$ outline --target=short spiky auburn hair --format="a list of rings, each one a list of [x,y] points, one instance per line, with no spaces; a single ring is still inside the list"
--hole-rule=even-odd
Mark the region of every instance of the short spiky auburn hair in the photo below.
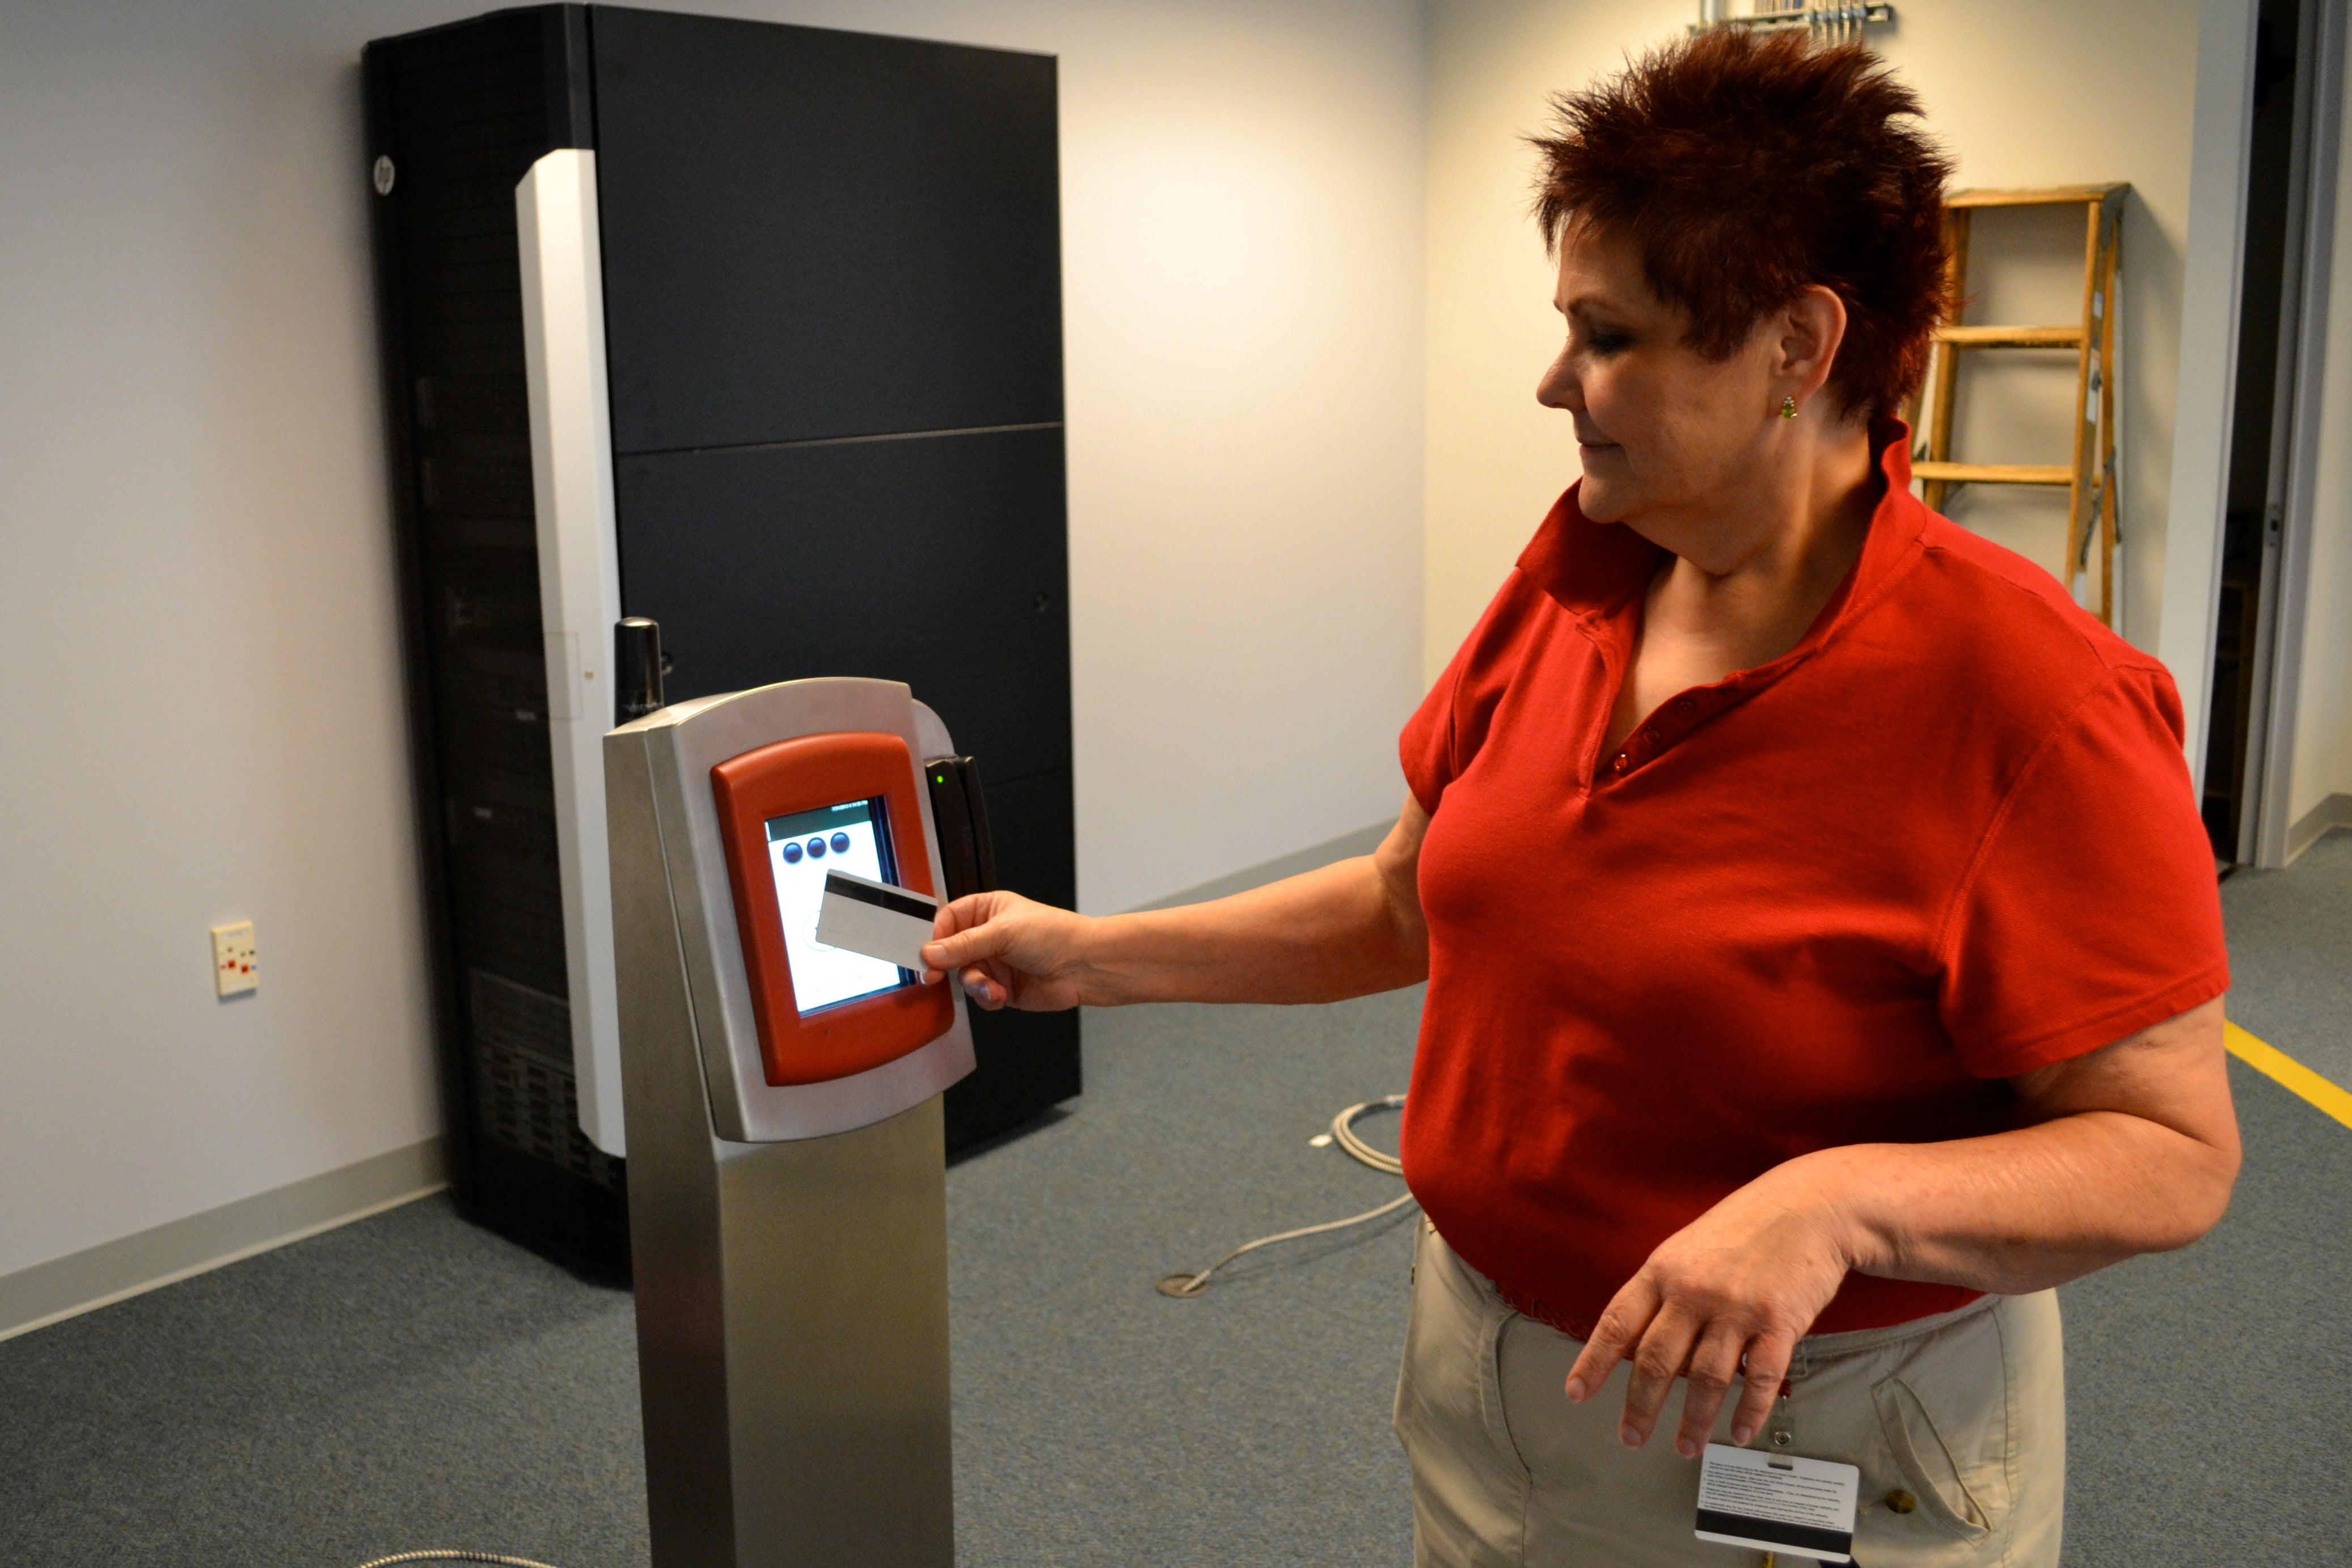
[[[1785,307],[1816,282],[1840,295],[1850,319],[1827,386],[1842,413],[1892,414],[1920,384],[1931,334],[1948,308],[1942,190],[1952,165],[1916,125],[1919,99],[1862,46],[1816,47],[1803,32],[1716,27],[1654,50],[1584,91],[1554,96],[1550,133],[1529,139],[1542,156],[1535,213],[1551,251],[1572,222],[1632,242],[1654,294],[1687,313],[1690,343],[1710,358],[1728,358],[1765,314]]]

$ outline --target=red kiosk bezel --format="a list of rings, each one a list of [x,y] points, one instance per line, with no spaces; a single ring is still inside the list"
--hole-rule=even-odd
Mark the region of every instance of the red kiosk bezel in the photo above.
[[[767,820],[856,800],[882,797],[900,884],[929,895],[935,891],[911,755],[904,737],[888,733],[839,732],[780,740],[714,765],[711,779],[767,1082],[779,1086],[814,1083],[855,1075],[907,1055],[946,1032],[954,1023],[954,1002],[947,986],[904,986],[802,1015],[796,1004],[766,837]]]

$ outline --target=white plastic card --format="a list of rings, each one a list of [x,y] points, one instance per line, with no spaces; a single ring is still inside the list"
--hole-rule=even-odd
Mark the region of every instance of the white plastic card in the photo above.
[[[919,956],[921,947],[931,940],[938,902],[922,894],[837,870],[828,870],[815,935],[817,943],[878,959],[918,973],[926,968]]]
[[[1856,1466],[1710,1443],[1703,1458],[1695,1532],[1699,1540],[1849,1563],[1861,1475]]]

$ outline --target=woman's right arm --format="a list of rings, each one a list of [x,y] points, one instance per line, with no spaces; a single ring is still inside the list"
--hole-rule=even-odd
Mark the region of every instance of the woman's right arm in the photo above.
[[[927,984],[958,972],[968,994],[982,1007],[1044,1010],[1151,1001],[1300,1003],[1335,1000],[1413,984],[1427,977],[1427,936],[1417,890],[1417,861],[1430,817],[1410,798],[1398,821],[1375,852],[1207,904],[1093,919],[1000,891],[970,895],[943,908],[925,953]]]

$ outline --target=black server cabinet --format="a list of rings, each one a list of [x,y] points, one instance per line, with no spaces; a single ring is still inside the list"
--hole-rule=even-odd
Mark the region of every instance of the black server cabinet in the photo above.
[[[446,1121],[459,1198],[478,1218],[562,1256],[613,1268],[626,1262],[625,1167],[579,1128],[551,756],[515,190],[535,162],[557,148],[594,150],[621,608],[661,623],[671,701],[808,674],[857,674],[905,680],[981,761],[1001,883],[1062,904],[1075,902],[1054,62],[1049,57],[817,29],[583,5],[515,10],[369,45],[364,58],[374,236]],[[1076,1016],[974,1014],[979,1070],[948,1095],[951,1151],[1007,1130],[1079,1091]]]

